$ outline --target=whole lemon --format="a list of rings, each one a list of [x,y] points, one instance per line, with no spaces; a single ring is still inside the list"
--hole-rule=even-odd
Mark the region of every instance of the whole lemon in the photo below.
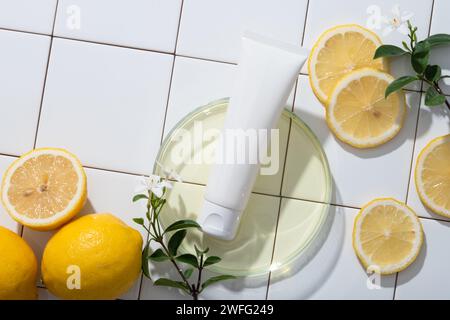
[[[81,299],[85,300],[102,299],[115,299],[130,289],[140,274],[141,262],[141,252],[143,241],[140,233],[133,229],[111,214],[92,214],[80,218],[60,229],[49,241],[44,251],[41,265],[43,281],[50,292],[63,299]]]
[[[37,260],[32,250],[24,240],[19,236],[6,228],[0,227],[0,300],[31,300],[37,298],[37,289],[36,285],[37,275]]]

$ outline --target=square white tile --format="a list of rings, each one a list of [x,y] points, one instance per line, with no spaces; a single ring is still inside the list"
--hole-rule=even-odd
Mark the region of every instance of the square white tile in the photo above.
[[[399,19],[403,21],[408,18],[418,27],[418,35],[420,39],[426,38],[428,33],[433,0],[414,1],[406,0],[398,0],[394,2],[387,0],[355,0],[347,1],[344,6],[341,2],[331,0],[316,0],[310,2],[305,32],[304,46],[311,48],[322,32],[334,26],[344,24],[358,24],[368,28],[377,33],[385,44],[392,44],[401,46],[401,42],[408,39],[405,29],[406,22],[401,23],[399,28],[392,28],[394,19]],[[392,62],[391,71],[395,77],[412,74],[410,63],[407,58],[400,58]],[[416,83],[409,87],[412,89],[420,89],[420,84]],[[398,8],[398,12],[394,11]]]
[[[0,0],[0,27],[9,29],[33,32],[47,34],[51,34],[52,32],[56,8],[57,4],[57,0]]]
[[[88,181],[88,200],[85,206],[81,212],[76,218],[83,215],[95,213],[109,213],[113,214],[132,227],[141,232],[145,244],[147,236],[146,232],[133,222],[132,219],[141,217],[145,215],[145,206],[141,203],[132,204],[132,199],[138,182],[136,176],[93,169],[86,169]],[[25,227],[23,237],[33,249],[37,257],[40,265],[41,258],[47,242],[56,231],[45,232],[35,231]],[[137,299],[140,285],[140,277],[133,288],[121,298],[124,299]]]
[[[52,146],[66,148],[79,156],[84,165],[142,174],[147,174],[152,171],[154,159],[159,149],[167,100],[173,57],[169,55],[61,39],[54,40],[38,136],[38,146]]]
[[[213,101],[231,96],[236,70],[236,66],[231,64],[212,62],[202,60],[180,57],[176,57],[175,62],[174,71],[166,119],[164,134],[168,134],[178,122],[191,112],[197,108]]]
[[[88,0],[60,0],[55,28],[55,35],[65,37],[127,46],[174,53],[182,0],[98,0],[94,1]]]
[[[19,233],[20,233],[21,229],[21,226],[11,218],[2,205],[0,203],[0,226],[7,228],[14,232]],[[0,181],[2,181],[3,174],[4,174],[6,170],[9,166],[16,158],[7,156],[0,156]]]
[[[412,169],[410,179],[408,198],[408,204],[415,210],[418,215],[423,217],[445,219],[445,218],[435,214],[423,205],[418,195],[415,183],[415,170],[418,157],[420,153],[426,146],[430,142],[434,139],[441,136],[448,135],[450,132],[450,111],[444,106],[431,108],[424,105],[424,98],[422,98],[422,103],[419,116],[419,120],[416,139]]]
[[[442,33],[450,34],[450,24],[448,20],[448,12],[450,12],[450,2],[446,0],[435,0],[434,3],[433,17],[431,26],[430,35]],[[444,74],[450,75],[450,45],[440,47],[434,48],[433,47],[430,59],[430,64],[436,64],[440,66],[444,69]],[[450,79],[446,79],[445,81],[441,82],[442,88],[447,95],[450,95]]]
[[[409,105],[407,118],[404,126],[398,136],[386,144],[375,149],[359,150],[340,142],[330,131],[325,120],[325,110],[315,97],[311,89],[306,75],[300,77],[294,109],[296,113],[313,131],[321,142],[329,161],[331,172],[335,182],[333,203],[360,208],[366,203],[376,198],[385,197],[394,197],[401,201],[406,201],[410,169],[410,164],[413,151],[413,145],[419,105],[420,93],[407,93],[407,100]]]
[[[0,137],[0,153],[19,155],[28,151],[33,148],[38,117],[41,102],[50,44],[50,37],[9,31],[0,30],[0,37],[1,48],[0,55],[0,85],[2,89],[0,93]]]
[[[425,236],[424,244],[416,261],[407,269],[399,274],[397,284],[395,299],[400,300],[448,300],[450,297],[450,280],[447,274],[450,267],[450,253],[448,249],[448,243],[450,240],[450,223],[421,219],[423,225]]]
[[[245,1],[235,0],[184,0],[177,53],[190,56],[237,63],[240,51],[240,38],[243,30],[249,30],[292,43],[301,44],[307,4],[307,0],[285,0],[281,2],[272,0],[249,0]]]
[[[368,275],[355,255],[352,245],[352,232],[354,220],[357,210],[331,206],[330,210],[331,226],[327,236],[320,249],[307,264],[298,269],[293,265],[291,272],[286,278],[278,277],[272,277],[268,295],[268,299],[320,299],[333,300],[350,299],[354,300],[367,299],[373,300],[377,299],[388,300],[393,299],[395,280],[395,276],[384,277],[380,281],[378,290],[367,284],[376,280]],[[324,206],[319,204],[315,205]]]

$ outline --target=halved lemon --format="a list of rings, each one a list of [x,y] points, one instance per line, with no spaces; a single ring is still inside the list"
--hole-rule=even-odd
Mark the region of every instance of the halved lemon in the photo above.
[[[87,184],[85,172],[79,160],[72,154],[62,149],[43,148],[34,150],[24,155],[11,164],[4,175],[1,188],[1,197],[4,207],[14,220],[33,229],[40,230],[52,230],[67,222],[81,210],[87,198]]]
[[[387,72],[389,68],[386,59],[378,59],[374,60],[375,51],[382,43],[379,37],[371,31],[358,25],[352,24],[337,26],[324,32],[315,44],[311,52],[308,63],[309,77],[312,89],[319,100],[326,106],[334,88],[341,78],[350,72],[360,68],[369,67]]]
[[[352,72],[340,80],[333,91],[327,111],[327,124],[336,136],[340,140],[357,148],[372,148],[383,144],[394,138],[399,132],[403,125],[406,113],[406,104],[404,92],[400,91],[390,95],[386,100],[385,95],[385,91],[387,87],[394,79],[391,75],[371,68],[364,68]]]
[[[446,217],[450,217],[450,134],[433,140],[423,149],[418,158],[415,173],[415,181],[418,194],[425,206],[437,214]]]
[[[383,275],[387,275],[402,271],[412,264],[418,255],[422,246],[423,240],[423,232],[421,223],[414,211],[404,204],[394,199],[376,199],[362,208],[355,220],[353,232],[353,247],[359,259],[365,268]]]

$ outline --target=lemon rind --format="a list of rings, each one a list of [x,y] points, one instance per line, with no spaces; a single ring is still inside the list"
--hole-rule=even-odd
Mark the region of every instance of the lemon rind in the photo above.
[[[320,86],[317,82],[313,75],[313,62],[317,61],[317,57],[320,50],[318,50],[319,46],[322,47],[326,40],[339,33],[344,33],[350,30],[358,29],[371,38],[371,39],[378,47],[382,45],[382,41],[380,37],[374,32],[357,24],[342,24],[334,27],[323,32],[312,48],[310,55],[308,59],[308,69],[309,79],[310,85],[315,95],[320,102],[326,107],[328,104],[329,98],[320,90]],[[387,60],[382,58],[383,69],[379,71],[389,72],[389,64]]]
[[[401,111],[396,120],[396,124],[389,130],[385,132],[383,136],[365,140],[355,139],[350,135],[346,133],[335,125],[337,122],[332,120],[334,119],[333,114],[334,108],[338,95],[342,89],[349,85],[353,81],[361,78],[365,76],[373,76],[385,80],[389,83],[395,80],[390,74],[373,68],[362,68],[354,71],[343,77],[336,85],[333,91],[326,113],[326,120],[329,127],[337,138],[343,142],[359,149],[365,149],[374,148],[384,144],[390,141],[396,137],[403,127],[405,122],[407,113],[406,98],[403,92],[397,92],[392,94],[398,94],[401,105],[400,108]]]
[[[63,149],[57,148],[38,148],[40,149],[35,149],[23,155],[11,164],[6,171],[3,177],[1,187],[1,201],[8,214],[16,221],[30,228],[42,231],[52,230],[62,225],[72,219],[83,207],[87,199],[87,178],[81,163],[75,155]],[[79,178],[77,192],[64,210],[55,214],[52,217],[43,219],[41,218],[29,218],[17,212],[14,207],[10,202],[7,195],[7,191],[9,188],[9,182],[13,174],[25,161],[43,154],[61,155],[71,161],[76,172]]]
[[[444,135],[436,138],[429,142],[425,147],[420,153],[417,159],[417,162],[415,170],[415,184],[418,195],[422,203],[430,210],[434,213],[438,215],[446,218],[450,218],[450,210],[445,209],[434,203],[434,201],[426,195],[426,193],[423,187],[423,183],[420,172],[423,170],[424,161],[431,152],[438,146],[445,143],[450,143],[450,135]]]
[[[352,237],[352,244],[355,252],[362,265],[367,271],[372,264],[364,254],[357,237],[364,216],[373,208],[380,205],[393,205],[399,208],[403,208],[406,213],[415,221],[416,231],[419,236],[414,247],[411,251],[411,254],[397,264],[388,268],[378,268],[381,275],[391,275],[405,270],[415,261],[420,253],[422,245],[423,247],[424,235],[423,228],[419,218],[413,209],[407,205],[393,198],[380,198],[372,201],[365,205],[359,212],[355,219]]]

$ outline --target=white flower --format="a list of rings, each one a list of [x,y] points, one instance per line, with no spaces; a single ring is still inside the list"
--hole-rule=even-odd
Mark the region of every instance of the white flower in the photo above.
[[[174,170],[167,168],[164,167],[161,163],[157,162],[157,164],[161,169],[162,170],[165,177],[167,179],[175,180],[176,181],[182,183],[183,181],[180,175]]]
[[[165,187],[167,189],[171,189],[173,185],[166,180],[167,179],[163,179],[159,176],[155,175],[151,175],[148,177],[143,176],[139,180],[140,184],[136,190],[137,193],[147,192],[151,191],[149,192],[153,193],[156,197],[161,198],[163,195]]]
[[[392,16],[390,17],[383,16],[382,21],[386,26],[383,31],[383,36],[387,36],[394,31],[398,31],[400,33],[405,35],[409,34],[408,24],[407,23],[414,15],[413,13],[404,11],[402,12],[398,4],[393,6],[391,10]]]

